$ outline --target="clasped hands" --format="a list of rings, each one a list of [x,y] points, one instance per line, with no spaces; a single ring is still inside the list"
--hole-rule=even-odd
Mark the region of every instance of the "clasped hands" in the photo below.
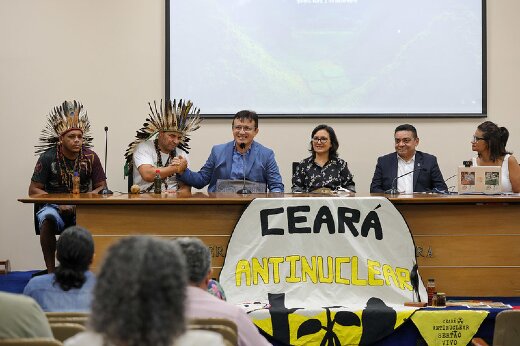
[[[169,166],[174,168],[174,173],[183,173],[186,169],[188,165],[186,158],[183,156],[179,155],[179,156],[173,158],[169,164]]]

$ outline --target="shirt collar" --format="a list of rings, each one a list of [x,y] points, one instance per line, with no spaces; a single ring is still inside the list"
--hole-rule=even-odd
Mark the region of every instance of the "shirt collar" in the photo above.
[[[414,154],[410,160],[408,161],[406,161],[396,153],[398,161],[399,163],[399,161],[406,164],[414,163],[415,162],[415,158],[416,154],[415,152]]]
[[[242,155],[236,148],[236,141],[233,141],[233,154],[237,154]],[[254,140],[251,144],[251,146],[249,148],[244,154],[247,155],[249,154],[254,144]]]

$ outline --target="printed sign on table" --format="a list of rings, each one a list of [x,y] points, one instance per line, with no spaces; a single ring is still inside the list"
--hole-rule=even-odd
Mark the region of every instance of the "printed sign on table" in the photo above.
[[[243,213],[231,237],[220,280],[230,301],[237,303],[248,301],[268,302],[268,293],[285,293],[286,306],[299,306],[303,302],[308,306],[339,305],[366,303],[370,297],[377,297],[388,303],[401,304],[406,301],[414,301],[414,295],[410,273],[416,261],[413,239],[403,217],[386,198],[378,197],[360,198],[283,198],[255,199]],[[419,292],[424,301],[427,292],[419,279]]]
[[[472,310],[447,310],[445,311],[418,311],[412,316],[412,320],[418,329],[428,345],[436,346],[463,345],[467,345],[476,333],[482,323],[490,312],[483,310],[478,311]]]
[[[244,306],[257,326],[279,341],[295,345],[300,344],[316,343],[324,345],[370,343],[378,340],[392,332],[408,318],[415,309],[402,306],[404,302],[416,300],[414,292],[412,269],[416,263],[415,248],[411,234],[402,216],[386,198],[379,197],[351,198],[318,197],[314,198],[283,198],[255,199],[244,212],[236,226],[229,243],[224,265],[220,275],[220,281],[230,302]],[[418,292],[423,301],[427,298],[425,287],[417,273],[416,279]]]

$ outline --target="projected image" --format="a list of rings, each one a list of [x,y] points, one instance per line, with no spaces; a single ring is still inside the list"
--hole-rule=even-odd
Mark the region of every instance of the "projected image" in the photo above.
[[[170,0],[170,97],[175,98],[189,98],[197,102],[203,114],[233,114],[240,109],[253,109],[262,114],[285,115],[328,114],[481,114],[483,110],[482,22],[481,1],[469,0],[390,1],[386,0],[197,0]]]

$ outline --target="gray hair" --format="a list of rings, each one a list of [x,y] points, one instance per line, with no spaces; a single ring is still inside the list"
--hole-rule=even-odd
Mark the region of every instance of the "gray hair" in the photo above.
[[[188,276],[189,281],[194,284],[200,284],[206,277],[211,267],[211,254],[209,249],[199,238],[193,237],[182,237],[174,240],[174,243],[178,244],[184,254],[187,266]]]
[[[115,345],[123,344],[127,346],[147,345],[170,346],[176,338],[185,331],[184,307],[186,283],[186,271],[184,257],[178,246],[171,242],[146,236],[125,238],[110,248],[107,253],[95,286],[90,323],[93,329],[104,337],[105,341]]]

